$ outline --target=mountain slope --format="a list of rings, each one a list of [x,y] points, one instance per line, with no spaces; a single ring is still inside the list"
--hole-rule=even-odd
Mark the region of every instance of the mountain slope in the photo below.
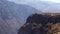
[[[36,9],[32,7],[27,5],[23,5],[21,4],[19,5],[12,2],[4,1],[5,0],[0,0],[0,27],[1,25],[0,30],[0,34],[17,34],[18,30],[25,22],[27,17],[32,14],[35,13],[41,13],[43,12],[39,11]]]

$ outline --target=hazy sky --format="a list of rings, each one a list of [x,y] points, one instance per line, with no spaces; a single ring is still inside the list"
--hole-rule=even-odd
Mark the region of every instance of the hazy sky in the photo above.
[[[8,0],[16,3],[26,3],[38,1],[49,1],[53,2],[60,3],[60,0]]]
[[[32,4],[39,1],[50,1],[50,2],[60,3],[60,0],[8,0],[12,2],[14,2],[19,4],[29,4],[29,3],[32,3]],[[53,5],[48,7],[46,10],[52,10],[53,12],[52,13],[57,12],[57,13],[60,13],[59,9],[60,10],[59,6],[60,7],[60,5],[55,6]],[[41,7],[39,8],[40,5],[38,5],[36,6],[35,5],[33,7],[35,6],[36,9],[40,9]],[[42,5],[43,7],[42,8],[45,8],[45,5],[44,6]],[[56,8],[56,11],[55,11],[55,8]],[[45,11],[45,12],[48,12],[48,11]],[[50,8],[50,7],[52,7]],[[51,8],[53,8],[51,9]],[[49,9],[48,8],[49,8]],[[45,10],[45,9],[44,9]],[[44,12],[44,11],[43,11]],[[51,11],[50,12],[51,12]]]

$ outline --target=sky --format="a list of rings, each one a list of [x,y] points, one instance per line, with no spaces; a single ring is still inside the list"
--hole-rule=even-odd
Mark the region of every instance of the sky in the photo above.
[[[58,3],[60,3],[60,0],[8,0],[16,3],[24,3],[22,2],[27,3],[37,1],[48,1]]]

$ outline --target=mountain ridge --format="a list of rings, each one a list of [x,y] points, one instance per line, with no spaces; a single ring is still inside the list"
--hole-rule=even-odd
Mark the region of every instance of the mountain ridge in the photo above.
[[[0,0],[0,24],[1,22],[0,27],[1,25],[0,30],[1,30],[0,34],[17,34],[19,28],[25,23],[26,19],[30,14],[36,13],[39,12],[37,13],[41,13],[43,12],[39,11],[36,9],[32,7],[27,5],[23,5],[21,4],[19,5],[12,2],[7,1],[3,0]]]

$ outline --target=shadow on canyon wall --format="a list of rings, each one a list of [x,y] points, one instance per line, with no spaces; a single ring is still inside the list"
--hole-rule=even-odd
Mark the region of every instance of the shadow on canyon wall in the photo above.
[[[48,30],[46,30],[46,28],[50,29],[52,27],[50,26],[46,26],[51,24],[48,23],[53,23],[53,25],[58,23],[60,23],[60,15],[54,16],[49,16],[41,14],[33,14],[31,15],[27,18],[27,19],[26,23],[20,28],[18,34],[47,34]],[[55,25],[55,26],[56,26],[57,25]]]

